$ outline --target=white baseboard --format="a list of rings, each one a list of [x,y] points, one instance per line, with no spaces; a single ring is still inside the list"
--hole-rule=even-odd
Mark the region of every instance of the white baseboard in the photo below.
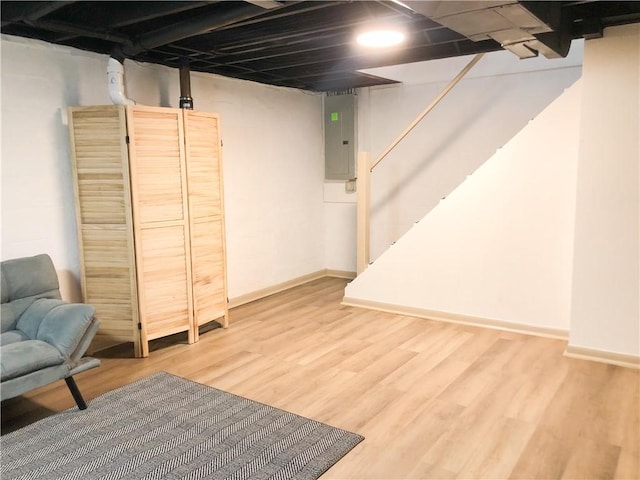
[[[327,276],[348,279],[354,279],[356,275],[354,272],[324,269],[291,279],[287,281],[233,298],[229,299],[229,308],[233,308],[283,291]]]
[[[351,280],[355,279],[357,275],[355,271],[350,271],[336,270],[328,269],[325,271],[325,275],[331,277],[341,278]]]
[[[419,308],[359,299],[348,297],[344,297],[342,305],[359,307],[391,313],[447,322],[487,328],[491,328],[506,331],[565,340],[569,339],[567,330],[549,328],[523,324],[519,324],[497,320],[452,313],[436,311]]]
[[[565,356],[573,358],[595,361],[603,363],[611,364],[629,368],[640,369],[640,356],[605,351],[572,345],[568,345],[565,351]]]

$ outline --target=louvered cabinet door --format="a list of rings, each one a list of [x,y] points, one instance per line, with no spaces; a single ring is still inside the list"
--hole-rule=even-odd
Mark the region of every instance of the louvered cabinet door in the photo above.
[[[185,331],[189,331],[189,344],[195,341],[192,310],[191,269],[187,196],[182,110],[152,107],[128,106],[127,117],[129,139],[129,153],[139,304],[143,356],[148,356],[148,341],[157,338]]]
[[[228,316],[225,251],[225,238],[223,209],[222,166],[220,148],[219,117],[215,114],[184,109],[184,123],[190,229],[194,318],[196,327],[222,318],[221,322],[225,328],[228,324]]]
[[[133,240],[126,132],[125,111],[123,106],[99,106],[95,107],[70,107],[68,116],[72,156],[72,172],[75,194],[83,301],[93,305],[100,320],[100,326],[91,349],[98,350],[126,342],[133,342],[136,354],[140,356],[140,339],[138,329],[138,310],[134,261]]]

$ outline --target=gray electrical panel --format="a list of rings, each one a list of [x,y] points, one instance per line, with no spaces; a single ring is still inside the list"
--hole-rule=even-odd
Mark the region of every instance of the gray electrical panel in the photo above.
[[[347,180],[355,178],[355,145],[356,119],[355,114],[356,96],[352,93],[342,95],[329,95],[324,97],[324,107],[325,155],[325,178],[329,180]]]

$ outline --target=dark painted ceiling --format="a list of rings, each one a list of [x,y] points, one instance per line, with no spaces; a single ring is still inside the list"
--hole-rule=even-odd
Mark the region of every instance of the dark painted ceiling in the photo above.
[[[32,38],[114,56],[176,67],[187,61],[192,71],[206,72],[268,84],[318,91],[339,91],[392,82],[385,79],[357,72],[363,69],[499,50],[504,46],[522,58],[540,53],[551,58],[565,55],[571,39],[600,36],[605,27],[640,21],[640,2],[582,1],[535,2],[515,1],[432,1],[301,1],[257,0],[253,1],[109,1],[1,2],[1,33]],[[362,28],[383,22],[395,24],[406,31],[407,39],[402,46],[373,51],[355,46],[354,37]]]

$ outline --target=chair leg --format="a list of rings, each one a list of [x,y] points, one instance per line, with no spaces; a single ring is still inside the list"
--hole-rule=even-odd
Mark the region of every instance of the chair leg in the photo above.
[[[74,379],[70,376],[65,378],[65,381],[77,405],[80,410],[86,410],[87,406],[80,392]]]

